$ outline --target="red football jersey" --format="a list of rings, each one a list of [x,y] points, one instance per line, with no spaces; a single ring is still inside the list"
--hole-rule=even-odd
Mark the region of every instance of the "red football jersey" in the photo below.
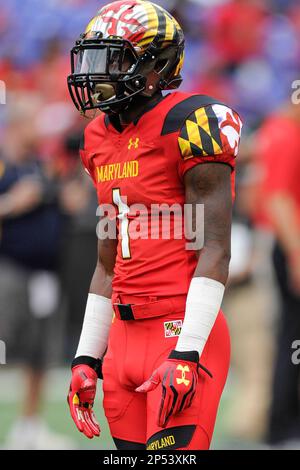
[[[120,132],[114,127],[107,116],[102,115],[94,119],[86,128],[81,153],[83,164],[93,180],[97,190],[99,205],[110,204],[116,208],[118,235],[118,248],[113,285],[113,292],[118,295],[149,296],[154,297],[186,294],[197,263],[195,252],[186,249],[187,240],[184,235],[184,224],[181,215],[185,201],[184,174],[194,166],[206,162],[220,162],[230,165],[232,169],[232,182],[234,187],[235,158],[237,154],[242,124],[237,113],[212,98],[202,95],[193,95],[175,92],[168,95],[147,111],[136,121],[127,126]],[[171,216],[170,237],[166,228],[163,229],[163,220],[169,218],[167,206],[174,206]],[[159,218],[153,216],[153,208],[158,210],[161,204],[165,205]]]

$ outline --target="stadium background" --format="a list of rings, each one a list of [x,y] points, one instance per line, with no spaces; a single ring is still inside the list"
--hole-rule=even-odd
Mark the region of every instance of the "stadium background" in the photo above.
[[[6,104],[0,103],[0,147],[1,161],[9,154],[21,155],[23,147],[34,148],[54,211],[57,227],[55,243],[57,251],[54,255],[48,245],[42,247],[43,255],[58,258],[55,267],[30,267],[30,275],[15,263],[17,256],[0,251],[0,289],[7,285],[5,296],[0,293],[0,340],[13,314],[22,325],[18,334],[11,333],[11,341],[7,342],[7,365],[0,365],[0,448],[17,448],[23,445],[18,436],[17,423],[26,406],[26,380],[30,381],[30,368],[49,367],[44,386],[39,414],[49,447],[76,448],[113,448],[99,400],[95,407],[103,430],[101,439],[89,442],[76,432],[69,416],[66,400],[69,378],[68,364],[76,347],[89,281],[95,260],[95,216],[96,202],[90,182],[85,178],[78,162],[77,149],[80,133],[86,122],[73,108],[66,89],[66,77],[69,72],[69,51],[77,37],[98,8],[106,2],[99,0],[7,0],[0,5],[0,80],[6,85]],[[187,43],[183,90],[216,96],[239,111],[244,121],[243,139],[238,164],[237,198],[233,236],[233,254],[230,283],[224,305],[233,335],[233,354],[231,371],[221,405],[212,448],[264,448],[272,389],[272,373],[278,321],[278,298],[271,268],[272,233],[258,209],[261,176],[257,146],[257,133],[266,118],[291,98],[293,81],[300,78],[300,2],[289,0],[156,0],[175,15],[185,30]],[[39,307],[27,314],[39,318],[44,324],[35,337],[31,335],[29,317],[24,319],[26,296],[10,311],[18,295],[15,285],[21,286],[20,276],[30,277],[30,302],[48,305],[42,312]],[[26,258],[26,249],[33,251],[32,244],[16,239],[22,248],[18,256]],[[53,218],[45,221],[45,234],[52,230]],[[33,358],[28,355],[28,343],[36,345]],[[40,227],[32,226],[28,228],[28,238],[34,240],[33,231]],[[38,279],[31,279],[32,272],[38,273]],[[54,296],[58,306],[50,306]],[[6,303],[9,290],[12,303]],[[3,217],[0,195],[0,217]],[[7,276],[13,262],[11,277]],[[1,283],[1,272],[6,282]]]

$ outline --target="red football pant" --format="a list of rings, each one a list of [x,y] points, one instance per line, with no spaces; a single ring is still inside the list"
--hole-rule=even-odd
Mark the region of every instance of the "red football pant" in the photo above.
[[[226,321],[224,315],[220,312],[203,351],[200,362],[212,373],[213,379],[204,372],[200,371],[198,388],[191,407],[171,418],[166,429],[159,428],[156,424],[162,389],[160,385],[148,394],[136,393],[135,389],[151,376],[152,372],[167,358],[171,350],[176,348],[177,336],[165,337],[165,328],[164,323],[184,319],[184,314],[173,313],[164,317],[157,317],[153,319],[124,321],[115,319],[112,325],[108,349],[103,365],[103,372],[104,408],[112,436],[118,439],[143,444],[150,450],[187,449],[196,450],[208,449],[212,438],[218,406],[228,373],[230,356],[230,339]]]

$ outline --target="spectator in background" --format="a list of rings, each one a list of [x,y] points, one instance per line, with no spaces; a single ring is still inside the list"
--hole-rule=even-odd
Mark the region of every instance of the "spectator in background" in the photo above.
[[[46,43],[41,60],[33,67],[28,72],[28,81],[30,82],[33,89],[38,90],[46,103],[55,102],[68,101],[69,98],[68,91],[66,84],[66,78],[70,72],[70,61],[69,56],[63,54],[61,41],[57,38],[53,38]]]
[[[207,32],[209,38],[217,54],[222,56],[227,63],[229,67],[235,67],[245,60],[258,54],[261,49],[261,44],[262,24],[266,16],[265,0],[232,0],[217,8],[212,13],[212,19],[209,30]]]
[[[292,343],[300,338],[300,187],[299,183],[300,169],[300,105],[287,104],[280,111],[267,118],[258,134],[259,143],[258,156],[264,175],[263,189],[260,195],[260,204],[264,201],[264,209],[274,232],[276,241],[273,253],[273,263],[280,294],[280,320],[277,344],[277,358],[275,364],[273,390],[268,438],[270,443],[300,448],[300,397],[299,392],[300,366],[292,363]]]
[[[62,219],[58,205],[56,182],[47,177],[37,155],[36,144],[36,135],[32,118],[35,112],[33,102],[28,97],[22,105],[20,95],[9,120],[0,162],[0,214],[1,228],[0,251],[0,336],[7,346],[7,363],[11,364],[17,361],[25,366],[25,382],[21,415],[11,430],[5,447],[16,449],[42,449],[70,447],[69,439],[54,434],[46,427],[40,416],[40,408],[43,396],[43,388],[47,366],[59,353],[60,320],[57,316],[60,294],[59,282],[56,274],[62,223]]]
[[[94,262],[97,250],[96,223],[97,196],[90,179],[85,173],[78,156],[78,151],[83,130],[76,126],[65,136],[64,151],[65,171],[60,191],[60,206],[68,218],[68,223],[65,229],[65,233],[61,261],[61,274],[63,291],[66,302],[66,323],[68,327],[68,334],[65,340],[65,350],[68,360],[74,357],[77,346],[77,339],[80,334],[82,323],[82,313],[85,309],[85,300],[89,290],[90,282],[94,267]],[[79,252],[84,256],[78,256]]]
[[[253,192],[252,187],[256,184],[257,172],[252,170],[252,139],[244,136],[243,146],[238,164],[236,192],[237,196],[233,214],[232,237],[232,252],[227,290],[224,300],[224,310],[227,314],[229,326],[232,338],[231,370],[233,379],[232,392],[234,397],[229,401],[225,422],[228,432],[236,442],[245,441],[255,443],[263,440],[267,429],[270,398],[271,371],[273,362],[273,318],[270,314],[270,304],[272,300],[273,288],[270,273],[271,269],[269,261],[270,257],[271,245],[269,234],[255,228],[251,222],[253,210],[252,206]]]

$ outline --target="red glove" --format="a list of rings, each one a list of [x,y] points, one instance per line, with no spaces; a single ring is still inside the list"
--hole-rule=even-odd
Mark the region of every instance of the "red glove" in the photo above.
[[[199,364],[199,355],[196,351],[188,352],[180,352],[173,350],[168,358],[159,368],[155,370],[150,378],[146,382],[136,389],[136,391],[146,393],[152,391],[161,383],[162,387],[162,397],[160,403],[157,424],[164,429],[171,417],[191,406],[197,388],[198,380],[198,372],[199,366],[211,376],[210,372],[205,368]]]
[[[95,436],[100,436],[100,427],[95,417],[93,410],[94,401],[96,393],[97,382],[98,376],[96,370],[88,365],[84,364],[79,364],[72,367],[72,378],[68,398],[68,402],[72,418],[78,429],[81,432],[87,437],[91,439]]]

